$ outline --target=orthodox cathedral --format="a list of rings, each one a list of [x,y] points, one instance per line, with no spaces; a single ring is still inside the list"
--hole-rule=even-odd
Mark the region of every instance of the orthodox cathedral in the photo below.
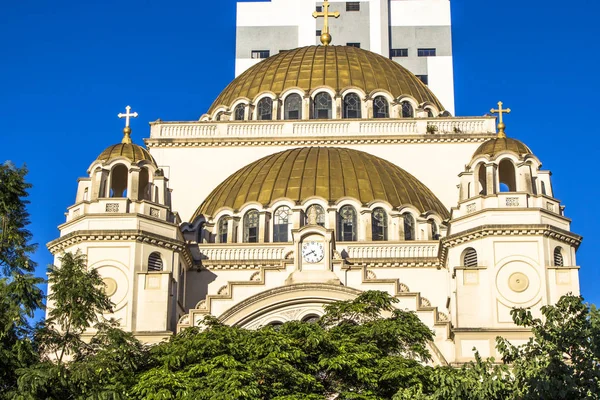
[[[144,342],[155,343],[189,327],[199,325],[208,314],[225,323],[250,329],[297,320],[311,321],[323,314],[324,304],[351,299],[366,290],[386,291],[400,300],[396,307],[414,312],[436,335],[429,347],[435,364],[452,365],[473,359],[473,347],[484,357],[496,355],[495,338],[502,335],[517,344],[526,342],[529,332],[514,325],[509,312],[515,307],[528,307],[537,316],[541,306],[554,303],[567,292],[580,292],[575,254],[582,238],[570,231],[570,221],[552,188],[551,174],[527,145],[507,135],[503,117],[511,111],[500,106],[489,117],[453,117],[430,89],[410,71],[384,56],[357,47],[332,45],[326,22],[319,46],[307,46],[280,52],[250,67],[231,82],[197,121],[157,121],[150,123],[150,134],[143,147],[132,143],[129,119],[138,115],[127,106],[122,142],[107,147],[90,165],[86,176],[79,180],[74,204],[69,207],[59,238],[47,244],[58,266],[62,252],[80,250],[87,255],[88,267],[99,270],[115,308],[111,317]]]

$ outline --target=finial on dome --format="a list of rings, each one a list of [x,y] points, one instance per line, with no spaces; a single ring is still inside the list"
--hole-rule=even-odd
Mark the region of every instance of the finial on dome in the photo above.
[[[498,133],[498,138],[506,138],[505,127],[506,127],[504,123],[503,122],[503,114],[508,114],[512,113],[510,108],[502,109],[503,103],[501,102],[502,101],[498,102],[498,109],[493,109],[493,108],[489,111],[493,114],[497,113],[499,114]]]
[[[328,10],[330,5],[328,0],[324,0],[323,5],[323,9],[321,13],[316,11],[312,14],[314,18],[324,17],[322,35],[321,33],[320,39],[323,46],[328,46],[331,42],[332,38],[329,32],[328,18],[331,17],[337,18],[341,15],[338,11],[334,12],[329,12]]]
[[[131,137],[130,118],[137,118],[139,113],[135,112],[131,113],[131,108],[128,104],[128,106],[126,106],[126,113],[119,113],[118,116],[120,118],[125,118],[125,127],[123,130],[124,136],[122,140],[122,143],[128,144],[132,144]]]

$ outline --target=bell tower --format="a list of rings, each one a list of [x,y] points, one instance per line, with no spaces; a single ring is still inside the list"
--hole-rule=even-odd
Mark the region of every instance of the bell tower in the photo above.
[[[60,237],[47,245],[58,264],[61,253],[80,251],[87,256],[88,268],[97,269],[103,278],[107,293],[114,305],[112,314],[104,316],[118,320],[122,329],[132,332],[146,342],[160,341],[173,332],[178,318],[183,312],[185,285],[185,271],[191,267],[192,260],[178,226],[180,222],[178,216],[171,211],[170,191],[167,179],[147,150],[131,142],[130,118],[138,117],[128,105],[125,114],[118,115],[126,120],[122,142],[108,147],[89,166],[87,177],[79,179],[75,203],[67,209],[65,224],[59,225]]]
[[[456,340],[456,359],[460,361],[472,358],[472,348],[476,347],[483,356],[495,355],[495,336],[502,336],[517,342],[527,340],[528,334],[513,324],[510,312],[515,307],[530,308],[534,315],[539,315],[541,306],[556,303],[561,296],[570,292],[577,294],[579,286],[575,253],[582,238],[570,231],[570,220],[564,215],[564,207],[553,191],[550,172],[542,169],[542,164],[527,146],[518,140],[506,137],[502,115],[511,111],[500,107],[491,111],[500,113],[498,137],[483,143],[475,152],[471,160],[460,175],[460,198],[457,206],[452,209],[449,235],[444,241],[452,289],[449,301]],[[472,339],[476,330],[478,339]]]

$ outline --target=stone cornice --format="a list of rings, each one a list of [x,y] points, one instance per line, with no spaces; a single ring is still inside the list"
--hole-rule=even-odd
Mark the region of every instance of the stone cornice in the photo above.
[[[573,246],[577,249],[581,243],[582,237],[571,232],[546,224],[536,224],[532,225],[485,225],[474,228],[455,234],[453,234],[442,239],[441,252],[441,258],[444,266],[447,257],[448,249],[457,245],[490,236],[540,236],[549,237],[571,246]]]
[[[278,145],[282,146],[291,145],[328,145],[377,144],[414,144],[437,143],[482,143],[491,138],[492,134],[431,134],[427,135],[362,136],[361,135],[305,137],[263,137],[241,138],[178,138],[144,139],[147,148],[172,147],[217,147],[242,146],[269,146]]]
[[[112,241],[127,242],[135,241],[148,243],[152,245],[181,253],[190,267],[194,266],[194,262],[190,251],[185,242],[155,234],[144,230],[79,230],[68,234],[52,241],[47,244],[48,250],[54,255],[73,245],[84,242]]]

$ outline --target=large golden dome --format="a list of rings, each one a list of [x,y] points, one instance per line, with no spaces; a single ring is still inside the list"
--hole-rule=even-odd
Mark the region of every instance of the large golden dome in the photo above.
[[[409,173],[388,161],[361,151],[346,148],[324,147],[303,147],[284,151],[270,155],[252,163],[234,173],[215,189],[211,193],[197,210],[192,220],[200,215],[213,216],[220,208],[225,207],[237,210],[247,203],[253,201],[266,205],[277,199],[286,198],[300,204],[314,195],[333,203],[345,197],[355,198],[365,205],[376,200],[386,201],[394,207],[410,204],[422,212],[435,211],[443,218],[449,217],[448,211],[430,189]]]
[[[418,103],[429,102],[440,110],[445,110],[434,94],[412,73],[397,63],[380,55],[360,48],[345,46],[309,46],[281,52],[251,67],[230,83],[214,102],[209,111],[209,115],[219,106],[230,107],[237,98],[254,99],[258,94],[268,91],[278,95],[290,88],[299,88],[307,92],[321,86],[327,86],[337,91],[352,87],[358,87],[368,94],[375,90],[385,90],[395,98],[404,95],[412,96]]]

